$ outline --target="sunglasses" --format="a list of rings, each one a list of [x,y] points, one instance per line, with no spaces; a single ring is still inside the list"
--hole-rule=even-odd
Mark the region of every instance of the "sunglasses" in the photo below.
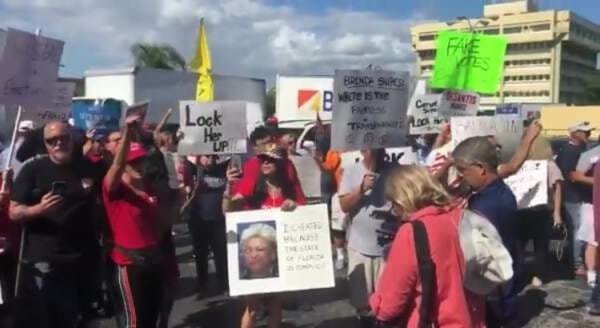
[[[60,142],[61,144],[65,144],[69,142],[71,140],[71,136],[69,135],[60,135],[54,137],[46,138],[45,141],[46,144],[51,146],[55,146]]]
[[[263,163],[276,163],[277,160],[268,156],[260,156],[258,157],[262,164]]]

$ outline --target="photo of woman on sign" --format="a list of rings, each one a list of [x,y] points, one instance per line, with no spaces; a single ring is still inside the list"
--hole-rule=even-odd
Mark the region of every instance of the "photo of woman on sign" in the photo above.
[[[239,278],[243,280],[273,278],[278,277],[277,245],[275,225],[274,221],[268,221],[270,222],[252,223],[244,229],[240,223],[237,231],[241,231],[239,243],[240,255],[239,254],[240,274]]]

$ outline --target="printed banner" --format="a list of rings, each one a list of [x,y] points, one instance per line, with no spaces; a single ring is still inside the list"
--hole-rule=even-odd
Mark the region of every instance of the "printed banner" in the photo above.
[[[395,72],[380,70],[335,70],[332,139],[332,148],[337,150],[344,151],[393,147],[404,145],[408,131],[408,124],[406,115],[408,102],[409,76],[408,72]]]
[[[507,46],[507,41],[505,37],[497,36],[491,36],[477,33],[467,33],[452,31],[443,31],[438,34],[436,49],[436,55],[433,75],[430,81],[431,88],[444,89],[466,90],[486,94],[495,94],[500,86],[504,64],[504,59]]]
[[[69,119],[71,112],[72,99],[75,89],[75,83],[69,82],[56,82],[54,90],[52,103],[46,106],[33,106],[24,108],[21,119],[24,120],[31,120],[37,123],[41,126],[47,122],[55,120],[66,121]]]
[[[417,158],[416,154],[411,147],[398,147],[396,148],[386,148],[386,152],[385,159],[386,162],[393,162],[397,163],[401,165],[412,165],[417,164]],[[342,166],[343,168],[358,162],[362,159],[362,154],[358,151],[354,151],[352,152],[345,152],[341,154]]]
[[[415,96],[411,101],[408,112],[411,113],[409,120],[410,134],[413,135],[440,133],[442,126],[446,121],[440,114],[439,110],[442,100],[442,94],[429,94],[425,95]]]
[[[125,122],[130,123],[136,121],[140,124],[143,124],[145,120],[149,106],[149,101],[144,101],[127,107],[125,115]]]
[[[519,208],[521,209],[528,208],[540,205],[544,205],[548,204],[548,161],[537,161],[529,160],[524,162],[520,170],[503,180],[510,188],[515,196]]]
[[[447,118],[459,116],[476,116],[479,109],[480,99],[479,95],[475,93],[460,91],[444,91],[440,107],[440,114]]]
[[[227,101],[201,102],[191,101],[180,101],[180,130],[184,133],[184,138],[178,143],[178,154],[184,156],[195,155],[246,153],[247,124],[246,113],[247,104],[245,102]]]
[[[52,104],[54,96],[54,86],[58,76],[58,72],[64,45],[63,41],[53,39],[9,28],[6,32],[2,31],[4,35],[4,49],[0,57],[0,104],[6,104],[43,107]]]
[[[227,213],[226,222],[229,284],[231,296],[303,290],[335,287],[335,283],[330,238],[330,233],[327,209],[325,204],[301,206],[291,212],[284,212],[279,209],[262,210]]]
[[[507,161],[511,158],[520,142],[524,130],[522,121],[518,118],[514,118],[509,116],[505,117],[501,116],[497,117],[491,116],[480,116],[478,117],[453,117],[451,120],[452,141],[454,149],[460,142],[471,137],[480,136],[493,136],[499,144],[501,152],[501,159],[503,162]]]
[[[104,135],[112,131],[116,131],[120,129],[120,122],[122,114],[122,101],[109,98],[104,100],[96,99],[74,99],[72,103],[71,115],[74,121],[74,125],[84,131],[88,131],[92,129],[96,129],[96,134]]]

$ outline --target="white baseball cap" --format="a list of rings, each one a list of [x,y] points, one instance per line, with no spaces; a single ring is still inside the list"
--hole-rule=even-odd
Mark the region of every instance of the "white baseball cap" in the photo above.
[[[596,129],[592,127],[589,122],[585,121],[581,121],[583,122],[579,122],[569,127],[568,131],[571,133],[578,131],[588,132],[593,130]]]
[[[29,120],[23,120],[25,121],[21,121],[18,126],[18,132],[25,132],[36,129],[35,128],[35,125],[33,121]]]

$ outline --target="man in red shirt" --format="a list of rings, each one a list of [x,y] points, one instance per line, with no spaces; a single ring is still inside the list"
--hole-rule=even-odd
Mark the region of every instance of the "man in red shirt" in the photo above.
[[[243,163],[242,172],[242,176],[234,187],[234,191],[243,190],[253,190],[260,174],[261,160],[255,155]],[[250,134],[250,141],[252,145],[254,153],[257,154],[266,151],[273,143],[274,136],[266,127],[258,127]],[[283,158],[285,171],[289,181],[293,184],[293,189],[302,191],[295,166],[289,158]],[[304,199],[304,195],[302,192],[302,196]]]

